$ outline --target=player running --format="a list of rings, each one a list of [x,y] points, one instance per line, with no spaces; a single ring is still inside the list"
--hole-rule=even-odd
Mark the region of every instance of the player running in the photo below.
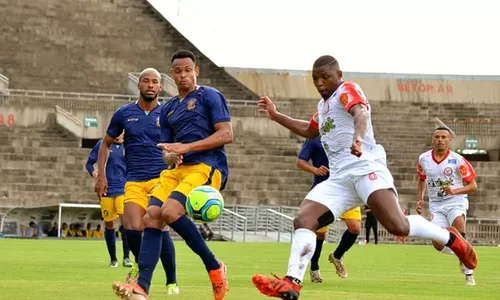
[[[118,261],[116,255],[115,219],[120,218],[122,224],[123,224],[122,218],[124,207],[124,188],[126,180],[125,149],[123,145],[123,133],[112,141],[108,162],[106,166],[106,173],[108,184],[108,190],[105,196],[100,196],[100,205],[105,228],[105,239],[111,262],[109,267],[118,267]],[[86,165],[86,169],[93,178],[97,179],[99,172],[94,169],[94,165],[97,161],[98,153],[102,140],[99,140],[90,153]],[[132,267],[132,263],[129,258],[129,249],[123,225],[118,227],[122,237],[123,255],[123,267]]]
[[[138,261],[141,248],[143,225],[143,218],[146,213],[149,201],[149,196],[154,187],[159,183],[159,174],[167,167],[163,160],[161,152],[157,145],[160,141],[160,127],[159,122],[161,106],[158,101],[158,94],[162,90],[161,77],[157,70],[149,68],[140,72],[138,87],[140,95],[138,100],[120,107],[113,115],[98,154],[98,170],[105,170],[105,166],[108,160],[109,152],[114,139],[125,130],[124,141],[126,156],[126,176],[123,224],[125,228],[130,249],[135,257],[135,263],[127,277],[127,281],[131,282],[135,281],[138,275]],[[161,236],[161,257],[167,280],[167,294],[178,294],[179,290],[176,278],[175,249],[168,231],[162,231]],[[99,172],[96,184],[96,191],[100,196],[107,192],[108,186],[105,172]]]
[[[311,139],[307,139],[304,143],[296,162],[297,167],[302,170],[309,173],[314,174],[314,178],[311,190],[318,184],[328,179],[329,170],[327,166],[329,165],[328,159],[321,143],[321,137]],[[347,229],[343,234],[338,246],[334,252],[329,255],[329,261],[335,266],[336,272],[341,278],[347,278],[348,274],[343,262],[343,256],[352,246],[355,243],[361,228],[361,212],[359,206],[339,216],[347,225]],[[313,283],[322,283],[323,281],[319,268],[319,261],[324,241],[328,230],[328,226],[324,226],[316,231],[316,248],[311,260],[310,276]],[[311,161],[312,165],[308,163]]]
[[[291,300],[298,299],[306,267],[309,263],[315,250],[316,230],[333,222],[336,217],[353,208],[362,204],[368,204],[377,219],[392,235],[406,235],[434,240],[444,244],[453,250],[465,266],[473,270],[477,264],[477,256],[472,246],[452,227],[444,229],[417,215],[404,216],[399,205],[396,189],[390,172],[385,165],[386,155],[382,146],[376,143],[370,118],[370,106],[361,88],[355,83],[342,81],[342,72],[336,59],[331,56],[322,56],[315,61],[312,72],[313,81],[322,98],[318,104],[316,112],[309,122],[291,118],[278,112],[272,101],[266,96],[260,98],[258,105],[260,109],[267,117],[303,137],[314,138],[321,134],[321,140],[329,161],[330,177],[313,188],[302,202],[298,213],[294,220],[295,231],[292,243],[287,275],[284,279],[272,278],[257,274],[253,276],[253,282],[260,292],[268,296]]]
[[[477,187],[475,179],[475,172],[473,168],[465,158],[448,148],[453,137],[448,127],[439,127],[434,130],[432,138],[433,149],[420,155],[417,166],[417,172],[420,180],[418,182],[417,211],[420,215],[423,210],[424,196],[427,185],[427,193],[429,200],[429,208],[431,216],[431,222],[441,227],[445,228],[449,226],[456,228],[461,235],[465,238],[466,225],[466,218],[468,207],[468,200],[467,195],[472,192],[476,191]],[[472,270],[466,267],[461,263],[461,269],[465,275],[465,281],[466,285],[475,285],[475,281]],[[433,240],[434,247],[439,251],[449,254],[454,254],[451,250],[442,243]]]
[[[157,145],[163,150],[165,161],[173,167],[161,173],[159,185],[153,190],[145,220],[143,247],[140,254],[139,275],[137,283],[132,284],[114,283],[113,288],[116,294],[123,299],[134,300],[143,300],[149,298],[149,290],[154,269],[157,263],[160,244],[161,225],[165,222],[183,238],[187,244],[202,260],[212,283],[214,300],[222,300],[228,289],[225,264],[215,258],[195,225],[186,215],[185,207],[186,197],[193,188],[203,185],[209,185],[219,190],[223,189],[228,173],[227,161],[224,145],[232,142],[232,129],[229,111],[224,97],[220,92],[210,87],[196,85],[199,71],[194,54],[185,50],[180,50],[172,56],[171,74],[177,86],[179,94],[163,106],[160,119],[162,144]]]

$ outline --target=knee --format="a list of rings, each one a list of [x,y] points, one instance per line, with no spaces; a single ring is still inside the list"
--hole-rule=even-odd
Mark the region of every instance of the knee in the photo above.
[[[165,224],[171,224],[181,217],[182,216],[186,214],[186,212],[181,204],[175,200],[169,199],[167,203],[161,208],[161,219],[167,223]]]
[[[150,208],[149,206],[147,213],[144,215],[143,219],[144,227],[162,229],[163,227],[162,215],[161,208],[156,206],[152,206]]]
[[[123,220],[123,225],[126,230],[133,230],[142,231],[143,229],[143,215],[125,214]]]
[[[347,228],[350,233],[355,234],[359,234],[361,230],[361,225],[359,221],[354,221],[349,223],[348,222]]]
[[[295,230],[300,229],[308,229],[312,231],[316,231],[318,228],[318,222],[317,220],[313,220],[305,215],[301,214],[300,214],[295,217],[293,221],[293,225]]]
[[[104,223],[105,229],[109,230],[113,230],[115,227],[114,221],[105,221]]]

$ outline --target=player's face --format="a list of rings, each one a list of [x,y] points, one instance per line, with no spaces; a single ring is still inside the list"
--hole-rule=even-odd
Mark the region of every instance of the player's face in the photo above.
[[[449,149],[449,146],[451,142],[451,136],[449,132],[445,130],[436,130],[433,135],[432,140],[433,145],[435,150],[441,151],[445,151]]]
[[[157,99],[158,95],[163,88],[161,82],[161,77],[155,72],[148,72],[143,74],[138,84],[138,88],[140,92],[141,97],[147,102],[151,102]]]
[[[316,88],[324,100],[328,99],[335,91],[341,83],[342,73],[338,70],[331,66],[323,66],[325,67],[313,68],[312,73],[313,81]]]
[[[172,67],[170,73],[176,84],[179,90],[187,90],[191,89],[196,86],[197,82],[197,77],[199,74],[199,67],[195,65],[193,61],[189,58],[178,58],[173,61]]]

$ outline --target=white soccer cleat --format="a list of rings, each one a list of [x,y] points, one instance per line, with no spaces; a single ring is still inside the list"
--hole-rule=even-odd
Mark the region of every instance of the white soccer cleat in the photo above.
[[[108,266],[112,268],[117,268],[119,265],[118,261],[111,261],[110,265]]]
[[[466,275],[465,278],[465,284],[469,286],[474,286],[476,285],[475,280],[473,275],[472,274],[470,275]]]

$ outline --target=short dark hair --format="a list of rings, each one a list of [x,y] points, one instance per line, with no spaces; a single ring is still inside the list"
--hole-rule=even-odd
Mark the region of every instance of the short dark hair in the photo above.
[[[194,53],[188,50],[177,50],[172,56],[171,58],[171,62],[172,64],[175,59],[186,58],[190,58],[196,65],[196,57]]]
[[[338,62],[337,59],[332,56],[328,55],[324,55],[320,57],[314,62],[313,68],[318,68],[329,65],[334,66],[338,66]]]
[[[448,131],[451,135],[451,131],[448,127],[444,126],[437,126],[434,130],[434,132],[439,130],[443,130]]]

